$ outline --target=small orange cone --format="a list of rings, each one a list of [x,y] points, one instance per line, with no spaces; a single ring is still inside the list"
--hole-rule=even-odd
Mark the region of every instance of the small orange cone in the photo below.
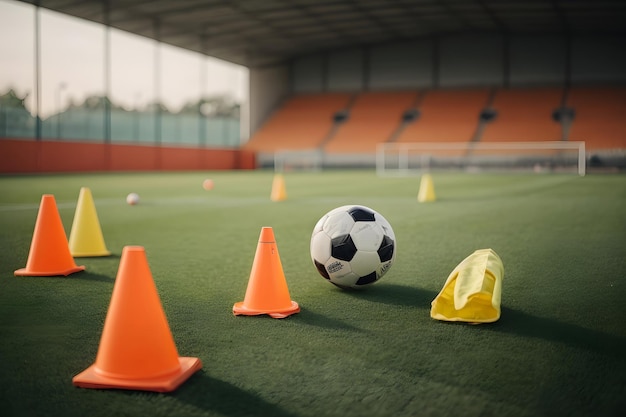
[[[91,257],[110,256],[111,252],[107,250],[102,233],[96,209],[90,189],[86,187],[81,187],[69,239],[69,245],[70,251],[73,257]]]
[[[273,181],[271,195],[271,201],[277,202],[286,200],[287,196],[284,178],[282,174],[275,174]]]
[[[291,300],[274,236],[273,229],[269,227],[263,227],[261,231],[244,301],[235,303],[232,310],[235,315],[256,315],[267,314],[274,318],[284,318],[300,311],[299,305]]]
[[[195,372],[202,368],[201,360],[197,358],[179,356],[148,265],[144,248],[140,246],[126,246],[123,250],[109,308],[107,314],[95,363],[73,378],[73,384],[78,387],[99,389],[110,388],[164,392],[174,391]]]
[[[67,239],[54,196],[50,194],[44,194],[41,201],[26,267],[15,271],[15,276],[67,276],[73,273],[85,270],[85,266],[77,266],[70,252]]]
[[[421,179],[419,192],[417,198],[418,202],[432,202],[436,200],[436,197],[432,178],[430,174],[423,174]]]

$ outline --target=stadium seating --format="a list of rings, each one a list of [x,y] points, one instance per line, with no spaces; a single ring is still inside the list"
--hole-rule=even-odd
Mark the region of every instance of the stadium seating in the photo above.
[[[371,92],[359,94],[350,110],[349,118],[344,124],[340,126],[336,133],[325,146],[324,150],[329,153],[374,153],[378,143],[387,142],[401,124],[404,112],[414,106],[418,93],[410,91],[403,92]]]
[[[419,108],[420,113],[419,118],[412,123],[408,124],[396,140],[398,142],[463,142],[472,140],[474,134],[477,128],[480,113],[487,103],[489,94],[489,89],[460,89],[456,90],[433,90],[427,92]]]
[[[560,123],[552,118],[553,111],[561,106],[563,95],[563,88],[518,88],[514,89],[499,89],[496,93],[491,106],[497,113],[496,117],[487,124],[479,140],[483,142],[519,142],[542,141],[558,141],[563,139],[563,134]]]
[[[540,88],[512,88],[492,90],[485,88],[463,89],[442,89],[425,91],[365,92],[355,96],[351,93],[333,93],[305,94],[294,96],[278,109],[244,147],[245,150],[270,153],[280,150],[307,150],[323,147],[327,154],[359,153],[375,153],[377,143],[393,141],[400,143],[481,141],[486,142],[586,141],[587,150],[608,149],[626,149],[626,87],[572,87],[564,101],[564,89],[560,87]],[[575,115],[570,129],[563,129],[560,122],[553,117],[553,113],[562,106],[573,109]],[[479,116],[484,109],[495,110],[495,118],[481,124]],[[403,114],[414,107],[419,111],[416,120],[403,123]],[[342,110],[349,110],[348,117],[343,123],[335,123],[334,116]]]
[[[244,147],[245,150],[261,152],[271,152],[284,149],[295,150],[318,148],[332,129],[334,114],[346,108],[352,96],[350,93],[324,93],[322,94],[309,94],[297,95],[290,99],[272,115],[268,121],[255,133]]]
[[[585,141],[586,150],[626,149],[626,87],[603,88],[599,87],[573,87],[569,92],[566,105],[574,110],[575,114],[569,133],[569,141]]]

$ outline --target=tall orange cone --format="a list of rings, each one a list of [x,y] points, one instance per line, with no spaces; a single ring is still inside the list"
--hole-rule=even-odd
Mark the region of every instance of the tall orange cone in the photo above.
[[[235,303],[232,310],[235,315],[259,315],[266,314],[274,318],[284,318],[300,311],[299,305],[291,300],[274,236],[273,229],[269,227],[262,227],[249,279],[244,301]]]
[[[271,201],[277,202],[286,200],[287,196],[284,178],[282,174],[278,173],[274,177],[272,186],[271,197]]]
[[[77,266],[70,252],[67,239],[54,196],[50,194],[43,194],[37,218],[26,267],[15,271],[15,276],[65,276],[84,270],[85,266]]]
[[[107,250],[104,240],[92,195],[90,189],[86,187],[81,187],[75,213],[69,239],[69,245],[70,251],[73,257],[93,257],[108,256],[112,253]]]
[[[434,189],[433,181],[431,175],[427,173],[428,174],[423,174],[421,179],[419,192],[417,198],[418,202],[432,202],[436,200],[436,197]]]
[[[109,308],[107,314],[95,363],[73,378],[73,384],[78,387],[99,389],[110,388],[164,392],[174,391],[195,372],[202,368],[201,359],[189,357],[179,357],[160,299],[147,262],[144,248],[140,246],[126,246],[123,250]]]

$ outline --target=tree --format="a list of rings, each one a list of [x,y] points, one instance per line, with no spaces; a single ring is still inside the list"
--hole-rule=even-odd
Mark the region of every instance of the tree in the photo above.
[[[0,136],[5,137],[13,137],[28,136],[32,135],[33,123],[34,119],[26,107],[25,102],[29,94],[20,97],[12,88],[4,94],[0,96]]]
[[[239,104],[235,102],[231,97],[223,95],[221,96],[209,96],[193,101],[187,103],[180,111],[181,114],[201,114],[206,117],[226,117],[239,118]]]
[[[0,96],[0,106],[15,109],[22,109],[26,110],[25,100],[26,100],[29,94],[25,94],[23,97],[19,97],[13,89],[9,89],[6,93]]]

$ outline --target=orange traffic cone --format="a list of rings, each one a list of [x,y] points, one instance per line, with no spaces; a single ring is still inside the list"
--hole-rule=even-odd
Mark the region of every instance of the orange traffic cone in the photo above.
[[[300,311],[299,305],[291,300],[274,236],[273,229],[269,227],[262,227],[244,301],[233,304],[233,311],[234,315],[256,315],[267,314],[274,318],[284,318]]]
[[[99,389],[106,388],[168,392],[175,390],[194,373],[202,368],[201,360],[197,358],[179,356],[148,265],[144,248],[140,246],[126,246],[123,250],[109,308],[107,314],[95,363],[73,378],[73,384],[78,387]]]
[[[44,194],[41,201],[26,267],[15,271],[15,276],[65,276],[84,270],[85,266],[77,266],[70,252],[67,239],[54,196],[50,194]]]
[[[271,194],[270,199],[275,202],[286,200],[287,196],[284,178],[282,174],[275,174],[273,181]]]
[[[98,217],[92,195],[90,189],[86,187],[81,187],[72,226],[69,239],[69,246],[72,256],[77,257],[93,257],[108,256],[112,253],[107,250],[102,233]]]

